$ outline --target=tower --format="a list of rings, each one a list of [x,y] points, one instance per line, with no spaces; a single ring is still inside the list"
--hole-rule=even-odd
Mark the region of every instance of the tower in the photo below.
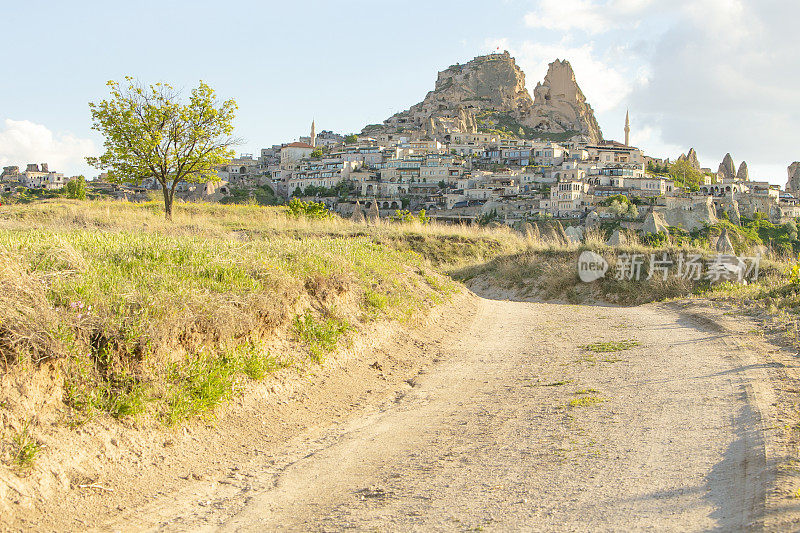
[[[312,147],[316,147],[316,135],[315,122],[312,118],[312,122],[310,136],[310,143]]]
[[[624,131],[625,133],[625,144],[626,146],[630,146],[630,128],[629,111],[626,111],[626,118]]]

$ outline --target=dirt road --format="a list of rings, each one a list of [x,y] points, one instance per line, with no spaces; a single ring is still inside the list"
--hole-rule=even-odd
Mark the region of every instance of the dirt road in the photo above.
[[[778,465],[783,460],[781,438],[776,432],[781,402],[772,386],[789,367],[766,355],[780,352],[746,331],[732,332],[706,317],[663,306],[624,308],[513,302],[479,298],[463,324],[439,339],[443,359],[417,376],[395,400],[365,411],[308,439],[289,443],[259,470],[234,468],[233,477],[245,475],[249,482],[232,489],[230,484],[216,484],[193,506],[176,494],[106,528],[137,529],[248,531],[287,530],[422,530],[667,531],[797,529],[797,506],[776,485]],[[629,349],[603,352],[584,348],[591,343],[629,341]],[[606,343],[595,350],[617,348]]]

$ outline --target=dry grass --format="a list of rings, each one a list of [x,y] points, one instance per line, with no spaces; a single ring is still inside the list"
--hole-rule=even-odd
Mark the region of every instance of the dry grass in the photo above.
[[[661,260],[664,255],[676,264],[679,255],[698,254],[710,261],[716,255],[715,251],[695,247],[677,246],[649,247],[631,240],[623,246],[611,247],[604,244],[602,234],[590,230],[586,242],[580,245],[572,244],[567,246],[541,241],[529,242],[525,250],[509,254],[500,255],[482,264],[472,264],[452,271],[453,277],[468,284],[479,282],[515,292],[522,297],[578,303],[599,301],[624,305],[637,305],[649,302],[706,293],[711,289],[709,281],[704,279],[697,281],[680,278],[673,271],[665,281],[658,273],[649,279],[651,257]],[[609,263],[609,269],[604,278],[592,283],[582,283],[578,277],[577,260],[580,253],[588,249],[602,256]],[[642,259],[639,279],[616,279],[618,261],[621,254],[639,254]],[[786,271],[786,264],[762,258],[760,271],[763,279],[767,280],[776,275],[785,285],[786,277],[780,273]]]
[[[387,245],[397,250],[415,251],[437,266],[461,266],[524,248],[524,238],[508,228],[491,229],[462,225],[422,224],[417,221],[400,224],[384,222],[377,225],[358,224],[338,217],[322,220],[287,217],[285,207],[266,208],[255,205],[224,205],[209,203],[187,203],[177,205],[172,223],[165,221],[162,213],[163,207],[157,202],[138,204],[105,201],[87,202],[57,200],[24,205],[5,206],[0,213],[0,230],[27,230],[34,227],[59,231],[70,230],[101,230],[107,232],[144,232],[162,234],[174,237],[180,236],[231,239],[240,241],[267,240],[275,237],[295,239],[365,237],[375,243]]]

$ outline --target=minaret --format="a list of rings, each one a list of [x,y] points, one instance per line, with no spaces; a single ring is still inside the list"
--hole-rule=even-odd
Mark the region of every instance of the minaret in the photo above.
[[[312,147],[316,147],[316,136],[315,121],[312,119],[311,131],[310,136],[310,143]]]
[[[629,111],[626,111],[626,118],[624,131],[625,133],[625,144],[626,146],[630,146],[630,128]]]

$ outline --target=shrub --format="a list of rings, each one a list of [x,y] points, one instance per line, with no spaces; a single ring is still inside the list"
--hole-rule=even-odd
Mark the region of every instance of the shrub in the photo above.
[[[430,223],[430,218],[426,216],[426,211],[423,209],[419,211],[418,215],[415,216],[411,211],[404,209],[400,210],[396,210],[394,215],[391,217],[392,221],[409,223],[414,222],[418,222],[424,224]]]
[[[661,247],[666,246],[669,242],[669,238],[667,234],[663,232],[659,232],[655,233],[648,233],[642,236],[641,239],[642,244],[653,247]]]
[[[334,217],[333,213],[328,210],[324,203],[309,201],[308,202],[302,201],[294,197],[288,204],[288,211],[291,216],[296,217],[303,217],[311,219],[325,219]]]
[[[67,198],[73,199],[86,200],[86,182],[84,176],[78,176],[78,177],[68,182],[65,187],[65,194]]]

